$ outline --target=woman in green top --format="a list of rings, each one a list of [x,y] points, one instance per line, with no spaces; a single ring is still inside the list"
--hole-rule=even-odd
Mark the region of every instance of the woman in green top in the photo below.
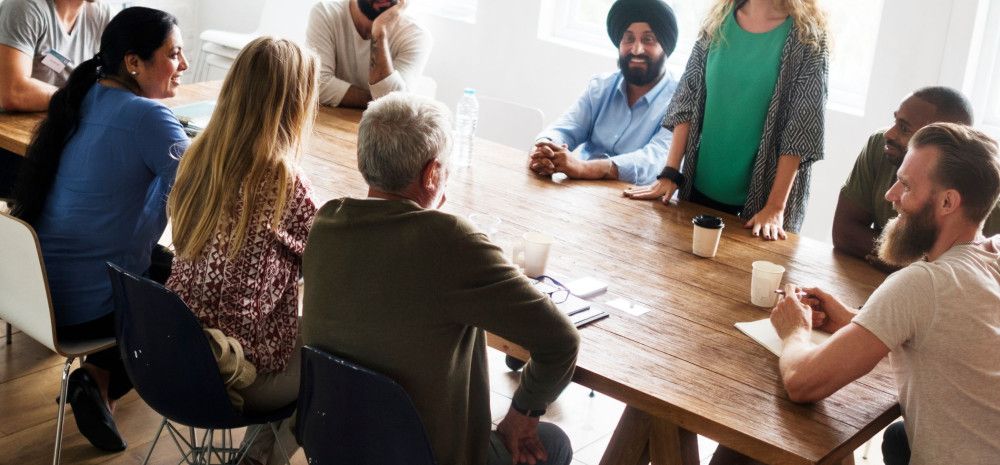
[[[661,199],[666,205],[677,189],[681,198],[740,216],[754,235],[770,240],[785,238],[785,231],[798,232],[804,218],[812,162],[822,159],[828,60],[825,18],[814,0],[717,0],[703,27],[662,125],[674,132],[674,141],[685,141],[671,145],[667,164],[655,184],[627,189],[624,195],[636,199]]]

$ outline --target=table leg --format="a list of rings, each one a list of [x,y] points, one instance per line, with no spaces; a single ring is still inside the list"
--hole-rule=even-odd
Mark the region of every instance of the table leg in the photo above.
[[[697,439],[696,435],[670,422],[657,418],[653,418],[650,439],[650,454],[653,465],[667,464],[699,465],[699,457]]]
[[[855,461],[853,451],[851,454],[842,460],[841,464],[844,465],[855,465]]]
[[[637,465],[651,463],[655,465],[695,465],[699,463],[696,435],[681,428],[666,420],[655,418],[631,406],[626,406],[605,453],[599,465]]]

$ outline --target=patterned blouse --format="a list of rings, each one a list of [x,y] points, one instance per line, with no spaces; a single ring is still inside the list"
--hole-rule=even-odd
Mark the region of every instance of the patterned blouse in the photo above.
[[[754,161],[742,218],[748,220],[765,206],[777,173],[778,160],[781,155],[795,155],[800,157],[800,165],[790,193],[784,214],[784,229],[796,233],[802,225],[808,200],[812,163],[823,159],[824,127],[824,109],[827,96],[828,52],[825,41],[819,49],[798,41],[798,28],[794,24],[782,49],[778,79],[770,102],[758,151]],[[691,122],[681,171],[688,181],[680,190],[679,197],[684,200],[690,199],[701,137],[701,126],[705,104],[705,69],[711,41],[703,36],[695,45],[669,107],[662,125],[671,130],[680,123]]]
[[[317,210],[307,180],[299,173],[294,180],[292,195],[287,199],[285,212],[277,229],[268,228],[269,219],[273,217],[274,205],[263,206],[256,221],[251,220],[243,246],[236,257],[226,258],[229,240],[228,228],[222,228],[206,246],[199,258],[193,261],[176,257],[166,286],[176,292],[207,328],[215,328],[241,342],[246,359],[254,364],[261,375],[283,370],[292,354],[298,331],[298,285],[302,255]],[[242,201],[238,199],[236,211],[230,218],[238,217],[243,208]]]

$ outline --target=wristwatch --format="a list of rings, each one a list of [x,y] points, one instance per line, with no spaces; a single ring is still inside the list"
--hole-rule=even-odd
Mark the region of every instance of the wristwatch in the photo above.
[[[511,406],[512,409],[523,415],[534,418],[538,418],[546,413],[545,409],[532,410],[523,408],[519,406],[516,402],[512,401]]]
[[[679,188],[683,187],[686,181],[686,177],[682,173],[676,169],[669,166],[666,166],[656,178],[658,179],[667,179],[671,181]]]

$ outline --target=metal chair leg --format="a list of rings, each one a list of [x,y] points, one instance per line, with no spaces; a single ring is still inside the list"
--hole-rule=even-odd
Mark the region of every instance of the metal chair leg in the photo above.
[[[156,446],[161,434],[167,423],[166,417],[164,417],[158,429],[153,441],[143,462],[143,465],[148,465],[150,459]]]
[[[12,326],[10,323],[6,323],[6,344],[9,345],[12,343],[11,337],[12,331]]]
[[[862,454],[862,459],[867,460],[872,444],[872,439],[869,439],[865,444]]]
[[[61,451],[63,436],[63,429],[65,421],[65,406],[67,398],[68,384],[68,378],[70,369],[75,358],[70,356],[66,361],[63,368],[57,417],[57,425],[54,449],[53,465],[59,465],[61,460]]]
[[[272,421],[269,425],[274,436],[276,445],[279,447],[279,450],[286,459],[286,465],[291,465],[290,459],[290,455],[281,442],[277,427],[275,425]],[[291,421],[287,419],[283,421]]]

